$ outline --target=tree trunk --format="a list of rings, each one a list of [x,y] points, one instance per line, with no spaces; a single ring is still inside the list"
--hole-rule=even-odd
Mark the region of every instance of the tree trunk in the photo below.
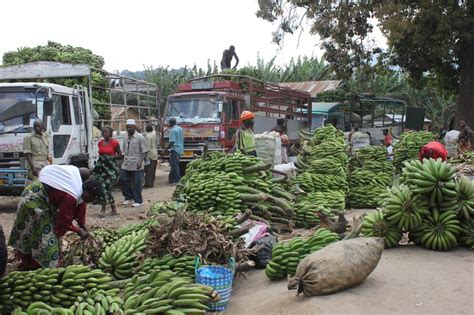
[[[457,111],[458,119],[464,119],[469,127],[474,128],[474,40],[467,40],[462,44],[459,56],[460,76],[459,95],[457,107]],[[470,10],[474,12],[474,4]]]

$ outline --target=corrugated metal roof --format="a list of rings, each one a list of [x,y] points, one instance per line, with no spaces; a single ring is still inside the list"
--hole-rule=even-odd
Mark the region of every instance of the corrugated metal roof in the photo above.
[[[279,83],[277,84],[283,87],[287,87],[293,89],[305,91],[311,94],[311,97],[316,97],[317,94],[321,93],[326,91],[335,90],[341,82],[340,80],[327,80],[325,81],[315,81],[295,82],[291,82]]]

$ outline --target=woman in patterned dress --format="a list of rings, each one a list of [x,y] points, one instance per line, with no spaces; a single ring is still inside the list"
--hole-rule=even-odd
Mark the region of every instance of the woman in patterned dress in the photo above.
[[[60,260],[61,252],[61,246],[60,239],[66,232],[71,231],[77,233],[84,239],[88,237],[85,219],[86,215],[86,203],[94,201],[103,195],[101,183],[95,179],[90,179],[83,182],[78,167],[66,165],[50,165],[41,170],[38,180],[33,182],[25,188],[22,194],[14,224],[8,244],[16,249],[17,259],[21,260],[21,269],[27,270],[57,266]],[[79,225],[73,224],[74,219]]]
[[[94,169],[94,177],[100,180],[104,191],[105,192],[104,197],[96,202],[102,205],[101,213],[105,213],[106,205],[111,205],[111,215],[117,215],[117,212],[114,198],[112,192],[113,185],[116,183],[119,177],[119,167],[117,162],[122,156],[119,143],[116,139],[112,138],[113,129],[107,125],[102,128],[102,134],[103,138],[98,143],[99,158]]]

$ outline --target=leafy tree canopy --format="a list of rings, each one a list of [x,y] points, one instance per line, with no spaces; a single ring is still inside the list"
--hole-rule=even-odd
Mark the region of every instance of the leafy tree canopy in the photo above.
[[[458,113],[468,120],[474,121],[474,112],[472,104],[474,100],[472,89],[474,82],[474,1],[464,1],[424,0],[416,1],[320,1],[298,0],[259,0],[259,9],[257,16],[271,22],[278,22],[278,27],[273,36],[275,42],[280,43],[285,33],[292,33],[302,29],[303,21],[309,21],[311,33],[319,35],[322,46],[325,50],[325,58],[341,78],[349,78],[355,69],[366,66],[372,62],[374,57],[387,60],[390,64],[398,66],[407,71],[418,86],[426,85],[426,80],[436,81],[436,86],[456,93],[459,89]],[[367,45],[367,40],[374,27],[376,22],[388,40],[389,50],[383,54],[381,48]]]

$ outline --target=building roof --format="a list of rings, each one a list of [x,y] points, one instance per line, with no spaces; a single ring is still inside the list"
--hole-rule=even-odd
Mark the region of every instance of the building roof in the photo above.
[[[334,90],[338,87],[341,82],[340,80],[327,80],[325,81],[316,81],[294,82],[289,82],[279,83],[277,84],[283,87],[287,87],[293,89],[305,91],[311,94],[311,97],[316,97],[317,94],[328,91]]]
[[[312,105],[312,113],[327,113],[337,108],[341,103],[337,102],[313,102]]]
[[[402,122],[402,116],[401,114],[386,114],[385,116],[389,118],[398,123]],[[432,121],[430,120],[425,117],[424,120],[425,123],[428,123]],[[406,119],[406,115],[404,116],[403,117],[403,121],[407,120]]]

